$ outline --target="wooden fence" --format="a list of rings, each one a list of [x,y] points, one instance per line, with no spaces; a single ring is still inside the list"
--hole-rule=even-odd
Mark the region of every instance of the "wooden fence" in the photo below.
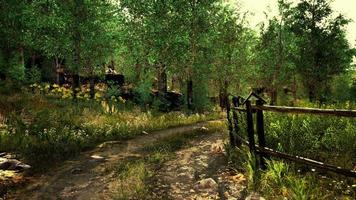
[[[239,96],[232,98],[232,108],[230,102],[227,102],[227,115],[229,132],[230,142],[232,146],[240,147],[243,143],[249,147],[251,154],[257,155],[260,157],[259,161],[259,165],[262,169],[266,169],[265,159],[271,156],[286,160],[303,164],[324,170],[330,171],[352,177],[356,177],[356,171],[339,167],[310,159],[277,151],[267,147],[266,144],[264,126],[264,118],[263,111],[267,111],[285,113],[302,113],[322,115],[330,115],[334,116],[356,118],[356,110],[323,109],[306,108],[298,107],[270,106],[264,105],[266,102],[253,92],[245,99]],[[237,111],[246,113],[247,131],[248,142],[240,135],[240,128],[237,113]],[[253,114],[256,114],[256,130],[258,138],[258,145],[255,141],[255,132],[253,118]],[[256,100],[256,104],[252,105],[250,98],[255,96]]]

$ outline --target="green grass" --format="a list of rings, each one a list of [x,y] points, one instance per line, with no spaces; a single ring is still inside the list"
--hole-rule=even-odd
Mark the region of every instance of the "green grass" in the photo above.
[[[353,168],[356,161],[356,118],[351,118],[327,116],[323,116],[304,114],[285,114],[268,112],[264,112],[266,141],[268,147],[284,152],[305,157],[351,169]],[[241,135],[246,138],[247,134],[246,129],[246,117],[244,113],[238,115],[239,117]]]
[[[118,178],[119,179],[118,184],[118,188],[116,196],[115,194],[115,199],[119,200],[132,199],[133,196],[139,199],[143,199],[149,192],[148,183],[149,178],[152,176],[152,169],[148,166],[149,164],[143,160],[135,159],[136,160],[127,161],[123,164],[122,164],[117,168]]]
[[[288,163],[277,159],[267,160],[267,170],[260,170],[256,164],[255,157],[250,154],[247,147],[243,146],[240,149],[236,148],[232,148],[228,145],[226,145],[227,154],[231,167],[244,172],[247,178],[248,184],[247,189],[251,192],[256,191],[262,195],[266,199],[272,199],[281,200],[285,199],[292,200],[312,200],[343,199],[347,200],[355,199],[356,195],[352,184],[354,184],[354,180],[350,178],[348,179],[342,176],[335,176],[331,177],[323,174],[319,174],[311,171],[300,171],[303,167],[292,163]]]
[[[330,116],[323,116],[304,114],[284,114],[268,112],[264,112],[265,126],[265,134],[267,143],[267,147],[291,154],[307,157],[316,160],[350,169],[355,169],[356,157],[356,119]],[[248,189],[260,192],[267,199],[294,199],[298,200],[309,199],[356,199],[356,194],[354,186],[356,180],[329,172],[321,172],[316,169],[316,172],[310,167],[289,162],[287,163],[280,160],[269,160],[267,170],[263,171],[259,170],[254,157],[248,153],[247,147],[242,147],[241,149],[233,148],[226,146],[231,166],[239,170],[244,170],[249,181]],[[246,125],[246,116],[244,112],[239,115],[240,135],[247,138]],[[353,106],[348,104],[343,106],[339,105],[336,107],[349,109]],[[309,107],[317,107],[314,105],[309,103]],[[255,140],[258,141],[257,134]]]
[[[224,129],[225,127],[224,123],[219,122],[215,123],[211,123],[207,125],[208,131],[196,130],[178,134],[164,138],[152,144],[146,146],[142,149],[142,153],[146,156],[140,157],[128,158],[119,165],[116,169],[118,181],[119,182],[117,192],[114,198],[119,200],[134,199],[144,199],[150,194],[153,178],[155,173],[159,168],[161,164],[168,160],[173,159],[176,151],[183,148],[193,139]]]
[[[26,160],[24,161],[33,166],[35,170],[41,170],[48,167],[48,163],[55,163],[76,155],[80,152],[90,149],[102,142],[112,140],[124,140],[129,139],[141,134],[144,131],[152,131],[177,126],[185,125],[207,120],[219,118],[220,113],[198,114],[193,114],[189,115],[182,112],[162,113],[152,111],[142,112],[139,108],[135,107],[123,109],[115,113],[106,113],[100,102],[94,101],[82,101],[74,102],[70,100],[45,97],[41,95],[35,95],[23,92],[23,94],[16,93],[2,96],[0,98],[0,113],[5,120],[0,121],[0,152],[3,151],[15,153]]]

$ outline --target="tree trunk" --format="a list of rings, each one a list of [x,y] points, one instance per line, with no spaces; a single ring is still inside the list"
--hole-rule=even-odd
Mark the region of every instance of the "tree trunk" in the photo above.
[[[158,92],[162,94],[166,94],[167,92],[167,78],[166,67],[163,63],[159,63],[157,67],[158,74],[157,75],[157,80],[158,78],[157,83],[158,81],[157,85],[157,88]]]
[[[192,110],[193,108],[193,82],[190,78],[187,82],[187,106],[189,110]]]
[[[140,64],[138,60],[137,59],[135,66],[135,81],[139,82],[141,78],[141,73],[142,67],[141,62]]]
[[[19,49],[19,61],[21,66],[24,67],[25,66],[24,53],[24,48],[21,46]]]
[[[79,91],[80,83],[80,79],[79,75],[75,73],[75,74],[72,75],[72,79],[73,79],[72,85],[73,99],[76,100],[78,91]]]
[[[225,79],[224,84],[221,88],[220,86],[219,99],[219,103],[222,110],[223,112],[224,110],[225,109],[227,104],[226,104],[228,101],[228,95],[227,91],[228,87],[228,81],[226,80]]]
[[[90,99],[94,99],[95,95],[95,82],[94,77],[95,76],[91,75],[90,80]]]
[[[58,57],[56,57],[54,61],[54,63],[56,71],[56,77],[57,81],[56,81],[59,86],[62,86],[63,85],[65,81],[64,72],[62,68],[61,67]]]
[[[72,85],[73,97],[74,101],[76,99],[79,86],[79,70],[81,66],[81,35],[79,27],[83,16],[83,0],[75,0],[75,9],[74,14],[75,18],[74,25],[74,32],[73,36],[74,44],[74,63],[75,65],[72,70],[73,75],[72,76],[73,80]]]
[[[293,78],[292,92],[293,98],[293,104],[295,104],[297,100],[297,83],[295,75]]]
[[[277,105],[277,96],[278,98],[277,93],[277,89],[273,88],[272,88],[270,93],[271,99],[270,105]]]
[[[37,56],[36,53],[33,53],[31,57],[31,63],[30,68],[32,68],[36,66],[36,60]],[[38,65],[37,67],[39,67]]]
[[[113,71],[115,71],[115,62],[113,58],[112,58],[110,62],[109,68]]]
[[[309,91],[308,90],[309,100],[311,102],[315,102],[316,98],[315,87],[313,85],[309,85],[308,89]]]
[[[8,64],[9,62],[9,51],[7,47],[2,47],[4,48],[0,49],[0,54],[2,55],[0,55],[3,59],[3,63],[5,64]],[[5,81],[6,79],[7,74],[7,70],[5,69],[1,70],[0,71],[0,79],[1,81]]]
[[[177,88],[178,78],[177,74],[173,74],[172,77],[171,86],[171,90],[176,91],[177,91]]]

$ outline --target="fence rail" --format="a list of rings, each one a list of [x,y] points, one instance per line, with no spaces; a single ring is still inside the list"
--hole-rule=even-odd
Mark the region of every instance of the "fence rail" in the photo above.
[[[241,97],[233,97],[233,106],[230,110],[230,102],[227,102],[227,115],[230,134],[230,142],[232,146],[239,146],[243,144],[247,145],[249,148],[251,153],[260,155],[260,168],[265,169],[266,167],[264,158],[271,156],[295,162],[312,166],[323,170],[330,171],[352,177],[356,177],[356,171],[339,167],[304,157],[281,152],[275,150],[267,147],[265,138],[264,125],[264,120],[263,111],[279,112],[284,113],[297,113],[306,114],[329,115],[341,117],[349,117],[353,118],[356,117],[356,110],[326,109],[322,109],[298,107],[272,106],[262,105],[266,102],[262,98],[252,92],[246,100]],[[236,111],[245,112],[247,121],[247,130],[248,142],[240,136],[240,129]],[[258,145],[255,144],[253,114],[256,114],[256,130],[258,138]],[[257,98],[256,105],[252,105],[250,99],[253,96]],[[238,107],[245,104],[245,108]],[[239,100],[244,100],[243,104]],[[232,110],[232,120],[230,113]]]
[[[267,111],[285,113],[309,114],[324,115],[329,115],[343,117],[348,117],[352,118],[356,117],[356,110],[335,109],[319,109],[313,108],[297,107],[277,106],[257,105],[252,105],[252,108],[253,112],[256,112],[256,110],[260,110]],[[233,109],[241,112],[245,112],[248,111],[244,108],[236,107],[231,108]]]

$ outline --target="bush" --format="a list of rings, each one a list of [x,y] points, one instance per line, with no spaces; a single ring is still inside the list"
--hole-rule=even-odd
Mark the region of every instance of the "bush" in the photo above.
[[[41,72],[39,68],[35,66],[36,67],[32,67],[28,69],[26,69],[26,83],[28,84],[32,84],[37,83],[41,81]]]

